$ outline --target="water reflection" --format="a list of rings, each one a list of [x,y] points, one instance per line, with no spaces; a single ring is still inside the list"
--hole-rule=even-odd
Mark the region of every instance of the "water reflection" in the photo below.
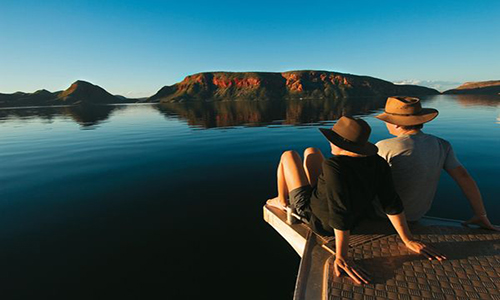
[[[72,118],[72,119],[83,127],[87,127],[94,126],[108,119],[113,111],[127,108],[124,106],[98,105],[80,105],[76,106],[67,107],[63,108],[63,114],[64,114]]]
[[[384,107],[386,98],[354,98],[333,100],[329,99],[313,99],[286,101],[282,100],[270,101],[235,101],[176,103],[152,105],[152,108],[158,111],[167,118],[176,117],[187,121],[189,125],[204,128],[243,126],[264,126],[272,124],[280,124],[293,125],[321,123],[338,119],[341,115],[366,115]],[[135,105],[77,105],[73,106],[61,106],[24,108],[12,108],[0,109],[0,122],[5,122],[12,118],[27,119],[37,118],[51,122],[58,117],[68,117],[81,125],[81,129],[95,129],[97,125],[107,120],[115,111],[125,109],[134,109]],[[444,98],[455,101],[462,106],[500,107],[500,95],[447,95],[434,97],[422,98],[424,102]]]
[[[358,115],[367,114],[384,106],[385,102],[385,98],[349,98],[351,99],[331,100],[322,99],[308,100],[284,101],[239,101],[190,103],[160,104],[155,108],[167,117],[177,116],[187,121],[190,126],[199,126],[204,128],[225,127],[245,125],[248,126],[262,126],[276,123],[293,125],[313,123],[338,119],[341,115]]]
[[[496,107],[500,106],[500,95],[457,95],[455,96],[459,104],[463,106],[487,106]]]
[[[61,117],[69,117],[84,128],[89,129],[103,122],[109,118],[114,111],[126,108],[126,106],[104,105],[76,105],[74,106],[61,106],[43,107],[21,108],[0,109],[0,122],[6,122],[13,118],[17,118],[25,120],[37,118],[40,119],[45,120],[50,123],[56,118]]]

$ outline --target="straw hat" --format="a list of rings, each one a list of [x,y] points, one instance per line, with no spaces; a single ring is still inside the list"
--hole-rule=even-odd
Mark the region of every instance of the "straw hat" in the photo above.
[[[418,98],[408,97],[388,97],[385,108],[385,112],[375,117],[383,121],[395,125],[406,126],[419,125],[433,120],[438,114],[438,110],[431,108],[422,108],[420,100]]]
[[[373,144],[368,141],[371,131],[370,127],[364,120],[342,116],[331,129],[319,128],[322,134],[332,143],[341,148],[354,153],[365,155],[373,155],[378,152],[378,148]]]

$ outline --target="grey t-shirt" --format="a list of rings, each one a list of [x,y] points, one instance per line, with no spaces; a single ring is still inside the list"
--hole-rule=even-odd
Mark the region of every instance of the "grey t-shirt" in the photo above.
[[[440,174],[442,169],[451,170],[462,165],[460,164],[449,142],[445,140],[431,135],[420,132],[413,135],[406,135],[380,141],[376,144],[379,149],[378,154],[386,160],[391,167],[395,188],[403,203],[405,214],[409,221],[416,221],[425,215],[430,208],[438,185]]]

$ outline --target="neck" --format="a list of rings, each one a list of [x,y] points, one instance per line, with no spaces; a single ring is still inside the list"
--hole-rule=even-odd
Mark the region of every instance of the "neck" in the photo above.
[[[397,136],[410,135],[414,135],[419,133],[422,131],[419,129],[414,129],[410,130],[400,131]]]
[[[346,150],[342,150],[338,155],[341,155],[353,157],[366,157],[366,155],[359,154],[351,152]]]

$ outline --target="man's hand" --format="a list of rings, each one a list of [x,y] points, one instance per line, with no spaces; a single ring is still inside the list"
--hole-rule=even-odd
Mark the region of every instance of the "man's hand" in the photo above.
[[[485,229],[497,231],[500,231],[500,228],[493,226],[487,217],[488,216],[483,215],[479,216],[475,215],[469,220],[462,223],[462,225],[466,226],[471,225],[477,225]]]
[[[337,256],[335,260],[334,265],[335,276],[339,277],[342,271],[344,271],[355,283],[359,284],[363,283],[368,284],[370,279],[366,271],[359,267],[355,265],[352,260],[347,260],[341,257]]]
[[[405,244],[407,248],[415,252],[423,255],[430,260],[435,259],[439,260],[439,261],[447,259],[444,255],[434,248],[422,242],[413,240],[411,240],[405,243]]]

